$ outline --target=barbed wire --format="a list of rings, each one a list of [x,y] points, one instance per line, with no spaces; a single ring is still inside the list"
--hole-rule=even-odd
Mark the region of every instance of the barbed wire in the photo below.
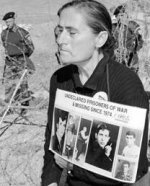
[[[0,120],[0,146],[1,150],[0,157],[0,185],[7,186],[9,185],[14,186],[19,186],[23,184],[29,186],[35,186],[40,184],[40,177],[42,165],[43,160],[42,159],[43,154],[44,138],[44,134],[46,123],[46,119],[47,119],[46,115],[47,111],[48,99],[35,97],[32,94],[27,97],[29,98],[23,98],[22,95],[26,94],[26,90],[22,92],[17,95],[17,99],[14,98],[24,78],[30,79],[31,75],[25,64],[25,68],[21,69],[21,67],[17,66],[19,69],[17,76],[20,77],[16,83],[15,89],[8,104],[5,100],[1,100],[0,105],[0,111],[1,115]],[[22,106],[21,104],[26,101],[32,101],[34,104],[31,106]],[[28,109],[28,115],[20,115],[20,109]],[[2,49],[1,57],[4,62],[6,57],[4,49]],[[13,80],[13,74],[9,74],[9,78]],[[10,109],[14,113],[7,115],[7,114]],[[19,48],[12,43],[9,43],[9,45]],[[39,166],[40,165],[39,169],[35,171],[35,167]],[[18,63],[15,59],[13,63]],[[13,81],[8,82],[13,85]],[[21,51],[24,56],[24,53],[21,49]],[[43,114],[41,118],[37,117],[42,115]],[[21,134],[19,130],[23,131]],[[11,132],[13,129],[13,135]],[[36,163],[34,160],[35,157]],[[41,162],[39,165],[39,161]]]
[[[28,98],[19,100],[13,100],[12,104],[8,106],[15,111],[14,113],[6,116],[0,126],[0,146],[1,150],[0,155],[0,185],[5,186],[19,186],[23,185],[28,186],[40,186],[40,181],[41,171],[43,163],[43,153],[45,126],[46,128],[47,118],[48,96],[43,96],[44,90],[48,95],[48,91],[45,87],[46,81],[43,85],[40,81],[38,86]],[[18,18],[18,22],[26,22],[29,24],[19,24],[19,26],[24,28],[29,31],[33,28],[32,21],[30,21],[33,17],[33,21],[38,23],[39,19],[47,22],[50,20],[50,15],[49,8],[50,4],[49,0],[47,0],[48,3],[47,12],[41,12],[41,11],[36,14],[29,13],[27,14],[19,14]],[[5,58],[4,49],[1,42],[0,44],[1,54],[1,64],[2,68],[4,63]],[[5,101],[0,99],[0,106],[3,112],[7,109],[8,105]],[[18,111],[23,108],[28,109],[28,114],[22,117]],[[27,107],[21,105],[21,103],[28,100],[31,105]],[[27,71],[28,77],[29,82],[31,77],[31,76]],[[32,84],[36,81],[32,75]],[[1,18],[4,15],[0,14]],[[4,24],[1,20],[0,23]],[[42,94],[39,93],[42,92]]]

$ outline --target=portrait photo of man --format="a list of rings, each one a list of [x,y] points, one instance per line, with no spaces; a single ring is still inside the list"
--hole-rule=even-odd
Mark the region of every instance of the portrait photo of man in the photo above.
[[[52,146],[51,144],[52,150],[53,150],[60,154],[62,154],[64,142],[65,132],[67,120],[68,114],[68,112],[55,108],[55,113],[54,111],[55,119],[55,124],[54,133],[52,137]]]
[[[69,113],[67,124],[65,132],[65,140],[64,144],[63,155],[69,159],[72,159],[75,145],[76,138],[78,125],[79,123],[80,116]]]
[[[119,164],[117,168],[117,172],[115,177],[122,180],[127,181],[131,181],[132,179],[132,172],[133,170],[132,169],[131,162],[124,160],[121,161],[120,159]]]
[[[75,156],[76,161],[79,161],[80,162],[85,160],[85,154],[87,149],[87,145],[89,138],[89,134],[91,126],[91,120],[90,120],[83,118],[82,117],[79,130],[77,139],[76,150],[76,158]]]
[[[127,158],[138,158],[140,151],[140,144],[141,136],[140,131],[138,131],[131,129],[127,128],[123,128],[122,132],[120,145],[119,150],[119,155],[121,155]]]
[[[114,126],[103,122],[99,122],[98,124],[93,123],[93,127],[91,133],[88,149],[86,158],[86,162],[90,164],[108,171],[111,171],[113,162],[116,145],[116,141],[118,137],[119,126]]]

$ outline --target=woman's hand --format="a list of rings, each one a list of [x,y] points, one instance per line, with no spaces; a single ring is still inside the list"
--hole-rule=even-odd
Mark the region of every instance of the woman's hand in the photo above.
[[[63,168],[67,168],[68,164],[68,162],[59,156],[55,154],[54,157],[56,163],[59,167]]]
[[[72,170],[73,168],[73,164],[65,160],[56,154],[55,153],[54,157],[56,164],[63,169],[66,168],[69,170]]]

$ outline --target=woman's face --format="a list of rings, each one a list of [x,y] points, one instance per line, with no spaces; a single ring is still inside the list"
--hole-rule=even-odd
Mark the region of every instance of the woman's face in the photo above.
[[[56,41],[58,45],[58,50],[60,54],[60,59],[64,64],[68,64],[72,63],[78,65],[76,64],[87,62],[91,60],[96,52],[98,52],[98,51],[95,45],[96,41],[96,35],[93,34],[91,29],[87,24],[82,11],[80,12],[78,11],[74,8],[69,8],[65,9],[61,12],[57,29],[56,29],[58,34],[56,40]]]

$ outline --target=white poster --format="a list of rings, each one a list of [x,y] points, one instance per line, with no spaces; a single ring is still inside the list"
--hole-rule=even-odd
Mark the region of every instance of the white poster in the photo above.
[[[53,117],[53,123],[50,147],[49,149],[55,153],[56,153],[66,160],[83,168],[96,173],[119,181],[133,183],[135,182],[138,166],[138,164],[144,127],[146,114],[146,109],[118,104],[112,102],[101,100],[65,91],[58,89],[56,95]]]

